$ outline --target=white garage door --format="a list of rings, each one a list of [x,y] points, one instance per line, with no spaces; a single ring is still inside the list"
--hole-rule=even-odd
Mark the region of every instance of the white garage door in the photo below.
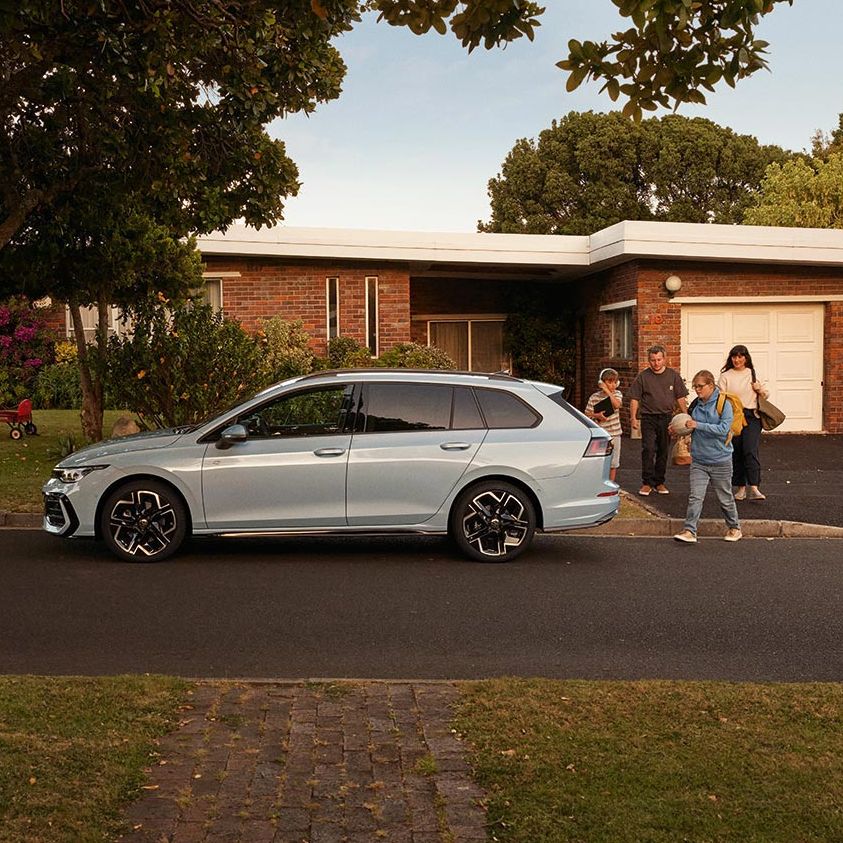
[[[752,356],[757,375],[770,388],[770,400],[786,414],[787,418],[778,431],[818,431],[822,429],[823,314],[823,304],[768,304],[681,305],[682,374],[689,381],[695,372],[705,368],[718,375],[730,348],[737,343],[746,345]]]

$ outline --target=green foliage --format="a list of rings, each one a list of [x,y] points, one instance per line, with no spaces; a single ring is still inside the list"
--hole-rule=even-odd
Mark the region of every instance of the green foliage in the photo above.
[[[376,365],[367,346],[363,346],[357,341],[351,337],[339,336],[330,340],[328,344],[328,353],[324,368],[336,369],[343,368],[362,368]],[[323,368],[320,364],[317,368]]]
[[[576,369],[576,332],[574,311],[556,296],[548,296],[547,291],[535,290],[530,293],[524,293],[518,299],[518,309],[507,317],[504,327],[504,348],[512,356],[513,374],[521,377],[562,385],[569,395],[574,385]]]
[[[77,362],[73,361],[44,366],[39,372],[36,382],[33,397],[33,405],[40,409],[69,409],[80,408],[82,401],[79,366]]]
[[[782,226],[824,228],[843,228],[843,152],[829,152],[825,159],[793,160],[782,165],[772,164],[767,170],[758,204],[746,212],[744,223],[751,225]]]
[[[443,351],[434,347],[426,347],[412,342],[410,343],[399,343],[381,355],[377,359],[376,364],[381,367],[396,368],[442,369],[456,370],[456,363]]]
[[[132,337],[124,339],[112,338],[109,343],[109,386],[116,402],[140,416],[146,426],[157,428],[196,423],[227,408],[250,395],[265,384],[263,360],[258,342],[243,332],[238,323],[214,313],[209,305],[202,303],[170,306],[167,301],[161,301],[137,316]]]
[[[0,303],[0,407],[16,405],[24,398],[31,397],[39,370],[53,359],[54,339],[29,301],[25,297],[17,296]]]
[[[751,136],[739,135],[708,120],[671,115],[635,123],[616,113],[571,112],[539,135],[538,141],[519,139],[502,164],[501,173],[489,182],[492,216],[488,223],[479,223],[478,230],[491,232],[586,235],[623,220],[657,220],[732,224],[741,221],[745,208],[753,203],[768,163],[785,161],[789,154],[774,146],[762,146]]]
[[[308,373],[313,369],[314,356],[309,347],[309,335],[304,331],[302,320],[288,321],[279,316],[259,320],[258,338],[262,349],[267,380],[273,382]]]
[[[704,91],[712,91],[720,81],[734,87],[737,81],[767,67],[765,58],[768,42],[755,38],[755,29],[761,17],[773,11],[775,5],[782,2],[792,5],[793,0],[662,0],[613,0],[623,18],[631,18],[631,26],[601,43],[573,40],[568,42],[569,56],[556,65],[568,72],[567,91],[573,91],[585,80],[604,80],[601,91],[606,91],[612,100],[626,99],[622,114],[640,121],[644,111],[654,111],[659,105],[672,108],[684,102],[702,104],[706,102]]]

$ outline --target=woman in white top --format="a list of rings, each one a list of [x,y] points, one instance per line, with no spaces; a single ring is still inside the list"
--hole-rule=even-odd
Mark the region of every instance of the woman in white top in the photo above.
[[[768,397],[768,391],[757,379],[750,353],[745,345],[735,345],[730,351],[717,383],[719,390],[735,395],[743,404],[746,424],[740,436],[733,438],[733,466],[732,483],[736,500],[765,500],[765,495],[759,490],[761,468],[758,454],[762,427],[757,412],[758,395]]]

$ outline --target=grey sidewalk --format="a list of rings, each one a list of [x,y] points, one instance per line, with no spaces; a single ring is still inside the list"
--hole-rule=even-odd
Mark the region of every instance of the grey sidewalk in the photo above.
[[[462,745],[451,728],[451,705],[458,695],[455,684],[413,682],[261,683],[201,682],[196,686],[178,729],[161,741],[142,797],[128,807],[125,815],[132,828],[122,839],[126,843],[439,843],[486,840],[484,795],[471,780]]]

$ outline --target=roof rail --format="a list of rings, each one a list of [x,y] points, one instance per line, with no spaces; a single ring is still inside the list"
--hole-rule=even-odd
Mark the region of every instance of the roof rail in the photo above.
[[[302,376],[299,381],[307,380],[324,376],[334,376],[364,373],[412,373],[441,375],[445,376],[464,375],[480,377],[485,377],[492,380],[518,381],[522,380],[503,371],[492,373],[458,370],[436,369],[422,369],[399,367],[374,367],[345,368],[315,371]]]

